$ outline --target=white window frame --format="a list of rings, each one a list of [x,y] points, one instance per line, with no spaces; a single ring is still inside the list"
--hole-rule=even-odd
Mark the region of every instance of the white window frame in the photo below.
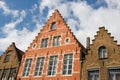
[[[49,57],[48,67],[47,72],[47,76],[55,76],[57,73],[57,71],[58,59],[59,58],[58,55],[53,55]],[[50,66],[50,61],[53,61],[52,62],[52,64],[54,65]],[[50,70],[51,74],[49,75],[48,71],[49,72]],[[51,58],[52,56],[53,58],[53,60],[50,60]],[[52,67],[52,69],[49,70],[50,67]],[[52,73],[55,71],[55,74]],[[53,68],[54,66],[56,68]],[[56,65],[55,63],[56,60]]]
[[[74,56],[73,53],[71,53],[69,54],[64,54],[63,63],[62,69],[62,73],[60,74],[67,76],[65,75],[72,75],[73,71],[73,68],[74,64],[73,66],[74,61],[73,60]],[[67,64],[64,63],[64,60],[67,60]],[[67,58],[69,59],[65,59],[65,55],[67,55]],[[71,64],[68,62],[71,60],[72,60]],[[70,70],[72,72],[69,74],[68,70],[69,71]],[[66,72],[64,75],[63,71],[67,71]],[[70,58],[70,55],[72,55],[72,58]],[[69,66],[71,65],[71,67],[69,70]],[[66,69],[63,68],[66,66]]]
[[[55,36],[53,37],[52,46],[60,46],[61,42],[61,35],[57,35],[59,36]]]
[[[40,48],[44,48],[48,47],[49,38],[43,38],[41,39]]]
[[[99,57],[100,59],[107,58],[107,51],[106,47],[102,46],[101,46],[98,51]]]
[[[22,77],[26,77],[29,76],[30,73],[30,70],[32,65],[32,58],[27,58],[24,65],[23,72],[22,72]],[[27,60],[29,60],[28,63],[26,63]],[[27,64],[27,66],[25,66]],[[27,68],[25,69],[25,68]],[[27,70],[25,71],[25,70]],[[31,61],[30,61],[31,60]],[[30,65],[30,66],[29,66]],[[29,70],[28,70],[29,69]],[[24,73],[25,73],[25,74]],[[27,74],[28,73],[28,74]],[[24,74],[24,75],[23,74]]]
[[[45,61],[45,57],[38,57],[36,61],[36,65],[34,71],[34,76],[37,77],[42,75],[44,66]],[[37,67],[38,59],[40,59],[39,62],[39,66]],[[36,71],[36,67],[37,69],[38,67],[38,71]],[[37,75],[35,75],[35,72],[37,72]],[[39,69],[43,68],[42,69],[42,70]],[[42,72],[41,73],[41,74],[38,73]],[[42,66],[40,65],[43,64]],[[43,60],[42,61],[42,59],[43,59]]]
[[[116,77],[117,74],[119,74],[120,76],[120,68],[112,68],[108,69],[109,76],[108,74],[110,80],[111,80],[110,77],[111,73],[113,76],[113,80],[117,80]],[[115,71],[119,70],[118,72]],[[113,71],[112,72],[112,70],[113,70]],[[110,73],[110,71],[111,71],[111,72]]]
[[[100,80],[100,70],[98,69],[92,69],[88,70],[88,80],[90,80],[89,77],[90,79],[90,74],[92,74],[92,78],[93,76],[92,80],[96,80],[95,77],[96,76],[98,76],[99,79],[97,80]],[[97,73],[94,73],[95,72]]]

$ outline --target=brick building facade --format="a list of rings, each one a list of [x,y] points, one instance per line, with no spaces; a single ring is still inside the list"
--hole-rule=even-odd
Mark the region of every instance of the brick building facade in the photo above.
[[[83,62],[82,71],[81,75],[82,73],[82,80],[120,80],[120,45],[117,44],[117,41],[114,40],[114,37],[111,37],[111,34],[109,33],[108,32],[104,27],[100,27],[98,33],[97,31],[97,35],[95,35],[95,39],[93,41],[92,39],[92,44],[89,43],[89,39],[88,37],[87,46],[88,44],[87,49],[87,53],[84,61]]]
[[[65,22],[58,10],[55,10],[55,11],[45,25],[42,30],[38,34],[30,45],[28,49],[23,56],[17,77],[18,80],[55,80],[79,80],[80,78],[80,68],[81,66],[80,61],[83,57],[80,55],[85,53],[85,48],[80,44],[71,31]]]
[[[12,43],[7,49],[0,57],[0,80],[16,80],[16,74],[17,74],[20,63],[23,53],[22,51],[17,48],[16,49],[15,43]]]

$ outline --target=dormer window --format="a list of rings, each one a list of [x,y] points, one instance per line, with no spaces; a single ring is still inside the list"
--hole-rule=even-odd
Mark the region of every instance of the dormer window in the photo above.
[[[55,30],[56,28],[56,22],[53,22],[51,25],[51,30]]]
[[[106,47],[102,46],[101,46],[98,51],[99,57],[100,58],[107,58],[107,52]]]

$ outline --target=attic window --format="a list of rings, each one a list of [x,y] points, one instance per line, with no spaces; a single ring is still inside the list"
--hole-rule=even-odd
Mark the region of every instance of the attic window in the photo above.
[[[101,46],[98,51],[99,57],[99,58],[103,58],[101,59],[106,58],[107,58],[107,52],[106,47],[102,46]]]
[[[5,56],[4,62],[8,62],[10,58],[10,55],[6,55],[6,58]]]
[[[53,22],[51,26],[51,30],[55,30],[56,28],[56,22]]]

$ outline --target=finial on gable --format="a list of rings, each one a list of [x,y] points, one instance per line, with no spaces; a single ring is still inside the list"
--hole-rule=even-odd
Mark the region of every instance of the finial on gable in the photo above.
[[[100,29],[104,29],[105,31],[105,27],[103,26],[98,28]]]
[[[56,10],[52,13],[54,14],[58,14],[61,15],[58,9],[54,9]]]
[[[13,41],[11,45],[15,46],[15,41],[14,43]]]

